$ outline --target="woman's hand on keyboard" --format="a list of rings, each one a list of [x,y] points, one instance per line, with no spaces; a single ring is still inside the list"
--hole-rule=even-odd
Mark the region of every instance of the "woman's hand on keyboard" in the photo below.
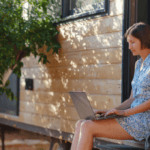
[[[112,109],[108,111],[105,113],[105,116],[112,115],[120,115],[125,116],[125,111],[123,110]]]
[[[101,114],[100,115],[102,114],[104,115],[110,110],[105,110],[93,109],[95,115],[97,114]]]

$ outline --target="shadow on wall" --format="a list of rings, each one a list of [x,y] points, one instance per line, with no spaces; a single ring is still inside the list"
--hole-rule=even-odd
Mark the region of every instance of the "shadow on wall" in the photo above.
[[[43,66],[40,62],[38,65],[38,58],[35,59],[32,55],[30,57],[23,59],[24,65],[22,70],[20,100],[21,98],[21,110],[25,112],[30,112],[34,114],[34,120],[40,120],[36,123],[42,125],[45,127],[61,129],[68,130],[68,126],[72,130],[74,130],[74,124],[71,123],[79,119],[76,111],[68,93],[70,91],[85,91],[88,95],[88,97],[93,108],[104,109],[109,109],[121,103],[120,97],[121,93],[121,72],[122,50],[122,15],[118,16],[101,18],[90,20],[79,22],[81,21],[60,26],[58,29],[60,31],[59,40],[62,47],[59,52],[59,55],[52,55],[51,52],[46,53],[46,46],[39,50],[39,52],[43,52],[47,54],[47,55],[50,62]],[[25,78],[34,78],[34,91],[25,90]],[[58,125],[55,127],[53,126],[52,121]],[[66,121],[66,120],[70,119],[70,122]],[[63,125],[60,128],[60,123]],[[49,123],[47,123],[49,118]]]

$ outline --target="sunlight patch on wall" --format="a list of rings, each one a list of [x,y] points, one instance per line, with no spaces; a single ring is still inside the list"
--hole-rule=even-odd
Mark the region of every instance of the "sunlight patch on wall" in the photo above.
[[[73,68],[77,68],[77,64],[75,62],[71,61],[70,64],[71,64]]]

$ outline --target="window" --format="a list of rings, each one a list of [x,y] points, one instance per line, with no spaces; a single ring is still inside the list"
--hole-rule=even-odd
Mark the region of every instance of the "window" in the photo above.
[[[76,18],[86,16],[93,15],[101,13],[106,13],[108,9],[107,10],[108,4],[108,0],[62,0],[62,18],[70,19],[71,18]]]
[[[9,78],[10,83],[11,84],[7,87],[11,89],[14,94],[18,99],[18,101],[15,100],[15,99],[12,101],[8,98],[7,97],[4,92],[0,97],[0,112],[3,113],[9,114],[12,115],[17,115],[15,116],[19,115],[19,78],[17,77],[18,76],[12,73]]]

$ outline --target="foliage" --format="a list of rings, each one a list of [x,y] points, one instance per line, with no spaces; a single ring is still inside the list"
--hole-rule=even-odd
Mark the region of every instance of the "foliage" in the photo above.
[[[28,56],[32,53],[35,57],[40,56],[39,61],[41,61],[45,64],[47,61],[47,56],[43,53],[38,53],[37,48],[40,48],[45,45],[47,46],[47,52],[53,49],[53,53],[58,53],[60,46],[59,42],[57,40],[58,31],[54,25],[55,22],[59,21],[59,17],[55,17],[57,15],[53,9],[60,4],[58,0],[25,0],[27,1],[21,0],[1,0],[0,3],[0,95],[5,92],[7,96],[11,99],[15,98],[14,97],[13,93],[6,87],[10,84],[8,80],[4,86],[3,83],[3,78],[4,74],[9,68],[13,69],[13,73],[17,74],[19,78],[21,75],[21,68],[23,65],[21,59]],[[25,6],[30,6],[26,9]]]

